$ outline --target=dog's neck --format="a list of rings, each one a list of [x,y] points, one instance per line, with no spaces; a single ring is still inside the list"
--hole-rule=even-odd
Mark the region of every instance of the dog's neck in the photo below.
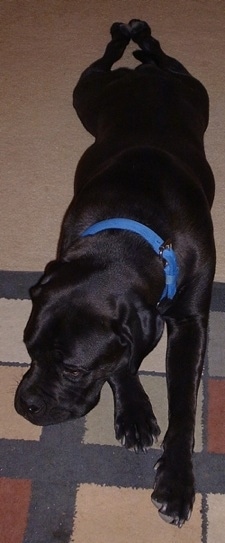
[[[101,221],[94,224],[87,228],[81,235],[81,237],[92,236],[100,232],[111,229],[127,230],[136,233],[146,240],[158,255],[164,266],[165,282],[165,286],[161,296],[160,301],[165,298],[173,299],[177,290],[177,282],[179,271],[175,252],[172,248],[172,244],[168,241],[166,242],[148,227],[136,221],[124,218],[114,218]]]

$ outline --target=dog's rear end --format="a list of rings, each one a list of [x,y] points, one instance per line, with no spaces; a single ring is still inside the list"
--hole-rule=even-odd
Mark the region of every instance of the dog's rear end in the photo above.
[[[102,58],[86,69],[74,91],[74,105],[83,124],[95,136],[95,143],[85,152],[78,165],[75,181],[75,195],[64,218],[58,249],[57,261],[48,266],[38,285],[32,291],[33,309],[25,331],[25,341],[33,362],[18,388],[15,403],[18,411],[35,424],[49,424],[84,415],[98,402],[102,386],[108,380],[114,394],[116,435],[127,448],[147,449],[160,433],[150,402],[139,381],[137,372],[143,358],[158,342],[166,322],[168,337],[166,361],[169,409],[169,425],[163,443],[163,453],[157,465],[156,480],[152,499],[164,520],[180,526],[190,517],[194,499],[194,481],[191,456],[193,449],[197,395],[204,359],[211,292],[215,266],[215,252],[210,211],[214,195],[213,175],[205,157],[203,138],[208,122],[208,96],[203,86],[177,61],[164,53],[146,23],[134,20],[127,25],[116,23],[111,28],[112,38]],[[159,253],[139,234],[117,225],[112,229],[106,225],[105,230],[95,234],[86,229],[105,220],[121,218],[149,228],[165,242]],[[141,48],[133,54],[142,63],[134,70],[122,68],[111,72],[111,67],[122,55],[131,38]],[[163,252],[165,248],[174,253],[180,269],[174,295],[164,288],[168,264]]]

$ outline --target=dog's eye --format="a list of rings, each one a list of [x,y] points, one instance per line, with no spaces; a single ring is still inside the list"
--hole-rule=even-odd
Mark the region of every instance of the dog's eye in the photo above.
[[[68,369],[64,369],[64,374],[68,374],[76,376],[80,374],[81,372],[78,370],[67,368]]]
[[[79,377],[83,374],[82,370],[74,368],[65,368],[63,371],[63,375],[68,377],[73,378]]]

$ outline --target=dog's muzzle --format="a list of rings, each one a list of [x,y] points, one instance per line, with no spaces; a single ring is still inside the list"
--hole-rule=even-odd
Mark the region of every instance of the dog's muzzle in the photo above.
[[[18,414],[19,414],[34,424],[39,425],[43,425],[52,424],[54,421],[54,409],[46,402],[44,397],[37,393],[33,393],[28,389],[26,392],[19,387],[17,390],[15,398],[15,408]]]
[[[56,385],[52,388],[46,388],[44,383],[37,380],[31,382],[32,376],[31,370],[27,371],[18,387],[15,396],[14,405],[18,414],[22,416],[27,420],[36,425],[44,426],[67,421],[73,419],[79,418],[85,415],[96,406],[100,398],[101,387],[94,388],[89,396],[86,390],[79,387],[79,394],[73,390],[71,395],[65,388]]]

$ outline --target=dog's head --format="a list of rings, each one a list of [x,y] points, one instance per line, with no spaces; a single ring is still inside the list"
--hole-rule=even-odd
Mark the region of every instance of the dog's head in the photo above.
[[[81,417],[91,410],[98,402],[103,384],[113,373],[121,371],[135,371],[147,352],[150,336],[155,333],[155,325],[151,327],[149,321],[150,316],[141,308],[135,309],[134,303],[124,298],[124,285],[113,277],[113,272],[105,267],[95,266],[88,258],[72,262],[54,262],[49,264],[37,285],[31,289],[32,309],[24,334],[24,340],[32,361],[31,366],[24,376],[16,391],[15,406],[17,412],[35,424],[46,425],[60,422],[73,418]]]

